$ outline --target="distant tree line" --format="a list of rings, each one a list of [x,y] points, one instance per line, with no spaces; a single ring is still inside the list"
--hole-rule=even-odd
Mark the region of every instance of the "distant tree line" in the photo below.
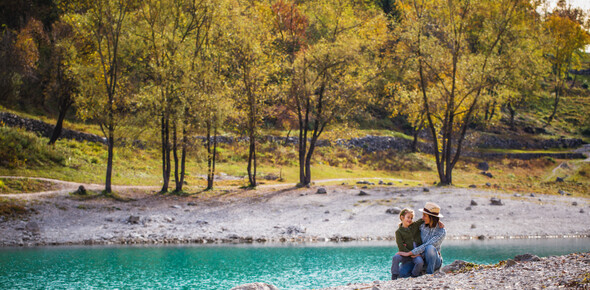
[[[115,140],[122,127],[130,125],[157,132],[160,142],[163,192],[169,192],[173,178],[173,191],[183,191],[189,135],[206,134],[208,190],[214,186],[217,138],[221,132],[238,131],[249,137],[248,176],[249,186],[256,187],[257,146],[262,126],[270,120],[283,129],[298,131],[299,184],[305,186],[311,183],[311,162],[319,137],[330,124],[347,120],[354,112],[382,107],[387,116],[404,118],[413,133],[416,145],[419,132],[426,129],[431,136],[440,184],[452,184],[452,170],[460,157],[467,129],[476,121],[490,123],[502,108],[509,111],[512,119],[544,81],[553,87],[553,111],[546,121],[548,125],[555,117],[569,70],[578,68],[584,47],[590,43],[587,14],[561,0],[552,11],[543,11],[544,1],[514,0],[452,1],[430,0],[387,1],[327,0],[296,1],[280,0],[252,1],[202,0],[73,0],[7,0],[0,2],[0,104],[9,107],[35,107],[57,116],[56,129],[49,143],[56,142],[68,111],[74,112],[77,118],[99,124],[109,145],[105,192],[110,193]]]

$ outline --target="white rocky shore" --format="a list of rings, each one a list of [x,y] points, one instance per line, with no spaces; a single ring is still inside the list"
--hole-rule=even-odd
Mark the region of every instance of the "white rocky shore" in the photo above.
[[[375,240],[392,240],[399,220],[395,210],[406,207],[418,210],[429,200],[441,205],[447,232],[447,239],[471,239],[541,237],[590,237],[590,198],[564,195],[510,194],[490,190],[447,187],[414,188],[390,186],[380,186],[361,189],[354,185],[325,187],[326,194],[318,194],[318,188],[265,188],[254,191],[242,190],[232,191],[213,197],[194,195],[185,197],[152,194],[130,189],[121,190],[122,195],[133,200],[125,202],[104,198],[79,200],[68,195],[77,188],[73,183],[61,190],[37,195],[5,195],[4,198],[24,199],[27,207],[34,213],[22,220],[0,218],[0,246],[21,246],[89,244],[211,243],[234,242],[273,242]],[[491,199],[499,199],[501,205],[494,205]]]

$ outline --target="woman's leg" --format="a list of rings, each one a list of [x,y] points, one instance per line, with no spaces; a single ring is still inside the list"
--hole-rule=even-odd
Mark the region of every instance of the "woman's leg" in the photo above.
[[[442,263],[442,258],[435,247],[431,245],[427,246],[423,254],[426,265],[426,273],[428,274],[432,274],[441,267]]]
[[[414,266],[411,273],[412,277],[416,277],[419,276],[423,268],[424,262],[424,261],[421,256],[418,256],[412,259]]]
[[[403,256],[399,255],[395,255],[392,259],[392,264],[391,268],[392,280],[394,280],[398,278],[400,273],[400,268],[399,264],[402,262],[403,258]]]

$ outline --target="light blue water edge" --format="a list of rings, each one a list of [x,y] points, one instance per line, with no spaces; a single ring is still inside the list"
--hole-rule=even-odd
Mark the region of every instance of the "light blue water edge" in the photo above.
[[[177,289],[229,289],[238,285],[255,282],[263,282],[275,285],[281,289],[310,289],[390,279],[391,258],[397,251],[395,243],[391,242],[351,242],[347,243],[218,245],[146,246],[76,246],[24,248],[0,248],[0,289]],[[442,253],[445,265],[460,260],[481,264],[494,264],[519,254],[530,253],[543,257],[547,256],[590,251],[590,238],[559,239],[473,240],[468,241],[448,240],[443,243]]]

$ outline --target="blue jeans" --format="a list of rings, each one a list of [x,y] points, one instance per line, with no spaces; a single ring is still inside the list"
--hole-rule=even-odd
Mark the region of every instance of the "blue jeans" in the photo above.
[[[426,274],[432,274],[442,266],[442,257],[435,247],[431,245],[429,245],[422,254],[424,261],[426,265]],[[410,272],[412,272],[411,275],[415,277],[416,276],[413,271],[414,263],[410,261],[402,263],[400,271],[400,277],[406,277],[410,275]]]
[[[421,256],[419,256],[414,258],[401,256],[402,255],[395,255],[392,260],[392,265],[391,269],[392,279],[396,277],[405,278],[410,276],[410,274],[415,277],[419,275],[422,270],[424,262]],[[405,265],[410,265],[407,271],[401,272],[400,269],[400,263],[402,263],[402,267]]]

